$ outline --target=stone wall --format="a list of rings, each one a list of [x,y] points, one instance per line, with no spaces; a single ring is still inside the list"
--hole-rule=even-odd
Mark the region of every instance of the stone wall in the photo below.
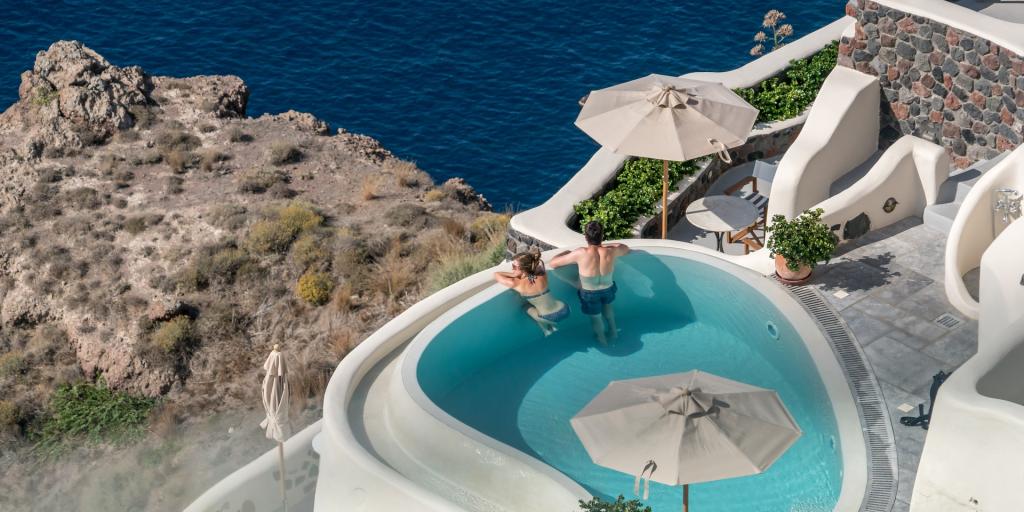
[[[882,92],[880,144],[884,148],[904,134],[914,135],[941,145],[947,150],[954,165],[962,169],[977,161],[991,158],[1021,143],[1024,123],[1024,59],[1015,53],[974,34],[867,0],[851,0],[846,7],[847,14],[857,19],[854,38],[842,38],[839,48],[839,64],[879,77]]]

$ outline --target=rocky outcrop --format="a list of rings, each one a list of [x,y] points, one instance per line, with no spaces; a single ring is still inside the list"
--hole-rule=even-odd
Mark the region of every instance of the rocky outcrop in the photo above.
[[[133,118],[129,110],[133,105],[147,105],[152,85],[148,76],[137,66],[120,68],[112,65],[101,56],[76,41],[59,41],[38,54],[32,69],[23,73],[19,90],[19,101],[0,117],[0,133],[21,133],[22,144],[16,147],[21,158],[39,158],[46,149],[53,154],[71,150],[78,150],[97,141],[106,139],[116,131],[132,127]]]
[[[79,42],[61,40],[38,54],[31,70],[24,72],[17,102],[0,115],[0,354],[28,352],[25,347],[40,329],[62,331],[59,350],[73,354],[74,369],[89,378],[103,378],[110,387],[156,396],[187,397],[201,389],[219,398],[235,377],[258,367],[267,344],[303,340],[303,346],[319,346],[310,363],[322,365],[330,330],[346,325],[354,338],[414,301],[426,262],[422,249],[474,242],[471,235],[441,245],[446,230],[463,233],[490,203],[463,180],[453,179],[438,188],[441,198],[426,201],[433,181],[413,164],[399,160],[375,139],[343,130],[332,136],[327,122],[297,111],[246,118],[249,88],[235,76],[152,77],[139,67],[117,67]],[[338,300],[343,305],[312,308],[296,301],[293,287],[307,270],[330,274],[331,283],[346,291]],[[0,380],[1,395],[19,395],[57,385],[69,366],[47,373],[48,361],[35,362],[31,371],[16,382]],[[271,220],[287,200],[325,224],[301,237],[293,224]],[[377,285],[364,269],[380,259],[405,279]],[[256,250],[249,240],[255,227],[266,229],[265,249]],[[289,253],[292,242],[302,250]]]
[[[292,125],[300,130],[317,135],[328,135],[330,130],[328,123],[317,118],[311,114],[291,110],[278,114],[264,114],[260,119],[267,119]]]

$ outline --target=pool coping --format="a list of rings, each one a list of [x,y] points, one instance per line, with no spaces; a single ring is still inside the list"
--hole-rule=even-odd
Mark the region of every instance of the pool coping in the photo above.
[[[868,363],[862,348],[841,316],[816,288],[810,285],[796,286],[785,286],[780,280],[781,285],[797,300],[816,322],[832,348],[854,396],[867,453],[867,482],[861,508],[861,512],[890,512],[894,506],[898,487],[898,473],[895,437],[888,411],[877,380]]]
[[[796,305],[804,314],[794,318],[787,314],[787,318],[801,336],[831,399],[842,448],[843,464],[842,483],[834,511],[848,512],[854,510],[871,511],[890,509],[868,508],[867,497],[874,495],[870,486],[869,431],[862,428],[855,430],[850,421],[853,414],[858,417],[857,426],[863,425],[862,409],[858,401],[860,395],[837,354],[830,334],[797,296],[771,279],[749,269],[725,261],[704,251],[681,247],[677,242],[656,240],[629,240],[628,245],[655,254],[686,258],[711,265],[747,282],[764,295],[779,309],[785,311]],[[492,285],[478,291],[438,317],[417,334],[403,352],[396,374],[406,392],[419,407],[448,428],[485,447],[505,454],[532,468],[548,475],[571,492],[578,493],[582,488],[568,477],[542,461],[488,436],[454,418],[435,404],[418,385],[416,369],[419,358],[428,341],[457,315],[477,305],[483,300],[504,291],[503,287]],[[819,343],[807,343],[809,330],[822,336],[830,348],[826,349]],[[843,378],[827,377],[825,371],[839,369]],[[845,389],[846,399],[840,399],[839,380]],[[857,435],[862,439],[856,447],[848,443]],[[858,500],[853,493],[862,488],[864,492]],[[547,256],[556,254],[552,249]]]

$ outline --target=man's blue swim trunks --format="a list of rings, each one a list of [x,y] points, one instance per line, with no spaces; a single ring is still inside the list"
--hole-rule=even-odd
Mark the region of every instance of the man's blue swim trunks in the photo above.
[[[611,286],[606,288],[595,290],[578,289],[578,294],[581,304],[582,312],[587,315],[596,315],[601,314],[604,306],[610,304],[614,301],[617,290],[617,285],[613,282]]]

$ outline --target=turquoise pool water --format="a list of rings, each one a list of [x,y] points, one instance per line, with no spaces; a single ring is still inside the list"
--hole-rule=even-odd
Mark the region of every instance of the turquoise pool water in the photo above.
[[[551,290],[574,310],[558,332],[547,339],[523,312],[520,299],[512,291],[503,292],[449,323],[425,348],[416,370],[419,382],[428,397],[450,415],[478,431],[529,454],[567,475],[593,494],[607,498],[631,494],[634,477],[596,466],[589,458],[568,421],[611,381],[697,369],[777,391],[805,434],[763,474],[690,486],[691,509],[704,512],[831,511],[840,495],[842,463],[834,413],[824,385],[804,344],[783,314],[761,294],[732,274],[693,260],[634,252],[619,263],[616,278],[620,291],[615,304],[621,331],[617,344],[603,349],[593,343],[587,318],[580,314],[574,289],[568,284],[576,275],[560,270]],[[654,483],[648,503],[656,512],[680,510],[681,489]],[[769,332],[768,323],[774,325],[777,339]]]

